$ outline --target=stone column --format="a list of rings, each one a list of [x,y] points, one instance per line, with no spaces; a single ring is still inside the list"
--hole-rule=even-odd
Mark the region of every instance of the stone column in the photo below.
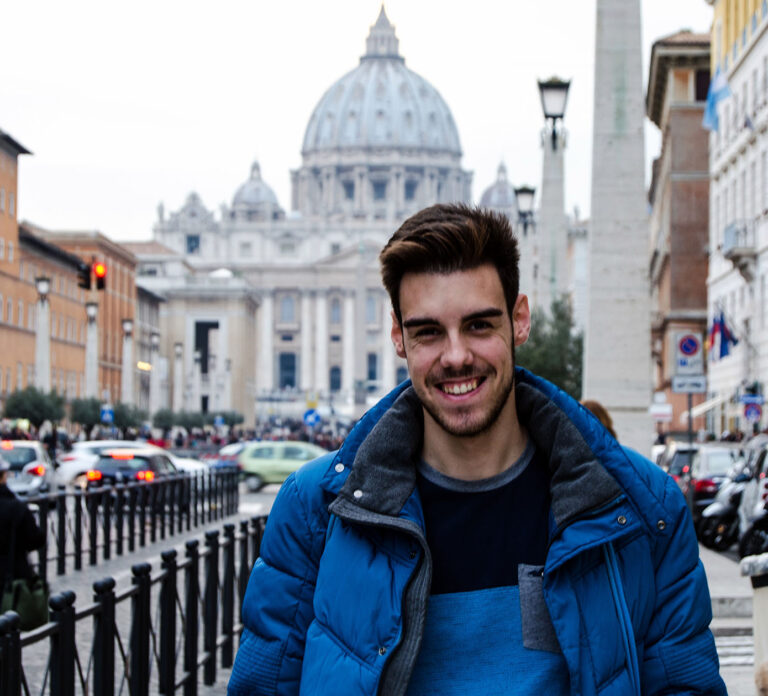
[[[97,303],[87,303],[87,310],[88,315],[86,329],[85,364],[85,398],[99,398],[98,383],[98,330],[97,317],[98,307]]]
[[[343,307],[343,353],[342,376],[342,391],[351,404],[354,398],[355,350],[355,296],[353,292],[349,290],[345,292]]]
[[[266,291],[261,297],[259,331],[260,329],[258,360],[257,392],[270,393],[274,388],[274,321],[273,317],[274,305],[274,297],[270,291]]]
[[[151,366],[149,389],[149,413],[150,419],[159,408],[160,398],[160,362],[159,347],[160,335],[156,332],[152,332],[150,340],[151,340],[150,362]]]
[[[201,411],[202,377],[202,356],[200,350],[195,350],[194,354],[192,376],[191,383],[192,387],[191,392],[190,404],[188,404],[187,409],[193,412],[197,412]]]
[[[591,219],[589,237],[588,303],[584,351],[584,397],[600,401],[611,414],[620,442],[642,453],[649,452],[654,433],[648,410],[651,400],[650,327],[648,264],[649,230],[644,182],[644,97],[642,63],[640,0],[597,0]]]
[[[387,393],[396,386],[395,373],[395,359],[396,355],[391,339],[391,333],[392,323],[390,314],[391,310],[391,304],[388,295],[384,294],[381,304],[381,366],[380,379],[383,393]]]
[[[314,385],[317,392],[327,394],[329,390],[328,342],[328,322],[327,295],[325,290],[317,290],[315,297],[315,364]]]
[[[121,402],[126,405],[132,405],[134,401],[134,381],[133,358],[133,320],[124,318],[122,327],[123,331],[122,360],[121,383]]]
[[[301,293],[301,314],[300,335],[301,345],[300,368],[300,387],[302,391],[307,392],[313,389],[312,368],[312,321],[311,304],[312,298],[310,292],[306,291]]]
[[[542,131],[541,143],[543,152],[543,163],[539,223],[536,231],[539,241],[539,268],[537,284],[540,306],[549,314],[551,302],[567,290],[565,264],[567,245],[567,229],[565,209],[564,182],[564,159],[565,139],[560,132],[556,134],[557,148],[553,148],[552,133],[549,126]]]
[[[50,304],[46,295],[40,294],[38,300],[36,309],[37,319],[35,347],[35,384],[38,389],[46,394],[51,391],[51,357],[50,326],[51,322],[50,311]]]
[[[184,409],[184,389],[183,366],[183,344],[178,342],[174,344],[173,382],[172,403],[172,410],[177,413]]]

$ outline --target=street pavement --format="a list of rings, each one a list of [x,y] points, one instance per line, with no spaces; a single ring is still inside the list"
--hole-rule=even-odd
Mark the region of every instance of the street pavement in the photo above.
[[[754,681],[754,649],[752,639],[752,588],[749,578],[741,577],[736,553],[722,554],[700,547],[701,559],[707,574],[713,610],[712,628],[720,657],[721,673],[731,696],[754,696],[756,692]],[[77,597],[76,606],[82,608],[93,601],[93,583],[109,575],[116,579],[118,592],[131,586],[131,565],[146,561],[151,563],[153,572],[159,570],[160,552],[174,547],[182,559],[184,555],[184,542],[195,537],[203,545],[205,527],[157,542],[126,555],[83,570],[49,578],[52,592],[68,589],[73,590]],[[268,513],[278,490],[278,486],[269,486],[260,493],[241,493],[239,513],[215,522],[207,527],[221,530],[224,524]],[[217,682],[211,687],[200,686],[200,694],[211,695],[224,693],[230,670],[217,669]],[[37,659],[25,652],[25,671],[35,671]],[[84,635],[81,650],[90,651],[90,635]],[[126,626],[131,618],[124,616]],[[122,603],[127,611],[130,603]]]

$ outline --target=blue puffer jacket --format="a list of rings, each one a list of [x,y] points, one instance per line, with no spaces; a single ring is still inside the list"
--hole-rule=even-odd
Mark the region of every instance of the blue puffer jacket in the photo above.
[[[322,457],[288,478],[276,499],[242,607],[245,629],[229,685],[230,696],[262,694],[353,695],[404,695],[419,651],[430,592],[431,564],[414,470],[422,449],[422,412],[414,390],[405,382],[364,416],[339,451]],[[710,597],[687,507],[673,480],[638,454],[620,447],[591,413],[551,384],[519,368],[515,371],[517,412],[550,468],[553,526],[541,587],[568,670],[573,695],[725,694],[712,634]]]

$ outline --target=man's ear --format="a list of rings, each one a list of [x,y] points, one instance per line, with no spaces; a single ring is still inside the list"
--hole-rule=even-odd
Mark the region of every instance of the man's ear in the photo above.
[[[391,338],[398,357],[405,359],[406,355],[404,344],[404,338],[401,326],[393,310],[390,312],[392,321]]]
[[[519,346],[523,344],[527,341],[531,327],[531,316],[527,296],[524,294],[519,294],[516,300],[513,311],[512,319],[512,323],[514,339],[514,345]]]

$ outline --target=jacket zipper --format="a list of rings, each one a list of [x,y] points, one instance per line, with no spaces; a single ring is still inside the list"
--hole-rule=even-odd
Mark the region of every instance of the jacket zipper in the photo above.
[[[615,608],[620,625],[627,663],[628,670],[633,687],[633,691],[636,696],[640,696],[641,692],[639,676],[639,669],[636,648],[633,631],[628,619],[629,613],[625,598],[615,553],[612,543],[608,542],[602,546],[603,553]]]

